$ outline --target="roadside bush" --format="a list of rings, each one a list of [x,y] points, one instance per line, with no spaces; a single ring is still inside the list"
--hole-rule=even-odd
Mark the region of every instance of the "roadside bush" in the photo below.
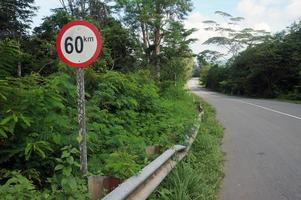
[[[74,76],[74,72],[61,66],[60,71],[45,78],[35,74],[21,78],[8,78],[0,81],[0,168],[5,169],[9,172],[18,171],[20,175],[16,179],[0,176],[0,191],[10,190],[12,195],[20,193],[27,189],[41,199],[51,199],[51,197],[81,199],[87,198],[87,185],[80,177],[78,168],[79,156],[76,151],[78,144],[76,91]],[[195,106],[191,96],[179,86],[169,86],[162,90],[149,78],[149,72],[144,71],[131,74],[125,74],[116,72],[98,73],[94,72],[86,76],[88,91],[86,98],[88,162],[89,174],[110,175],[125,179],[135,174],[154,157],[145,155],[145,147],[151,145],[161,146],[163,150],[174,144],[184,142],[185,135],[190,129],[196,115]],[[31,188],[25,189],[24,184]],[[18,179],[22,182],[14,182]]]
[[[197,200],[216,200],[223,174],[222,165],[223,167],[223,156],[220,145],[223,134],[223,127],[218,122],[215,117],[215,110],[205,102],[201,101],[202,106],[205,112],[203,120],[200,127],[198,135],[195,140],[188,155],[176,167],[158,189],[154,192],[150,198],[152,200],[167,200],[171,199],[176,200],[190,199]]]
[[[300,46],[301,42],[301,22],[294,23],[285,30],[272,36],[261,43],[251,46],[250,46],[231,59],[222,67],[211,67],[207,75],[205,74],[204,82],[206,87],[214,90],[231,94],[255,97],[272,98],[278,98],[292,100],[300,100],[301,92],[300,88],[301,80],[301,58],[300,60],[301,50]]]
[[[96,146],[91,150],[91,165],[96,162],[104,166],[100,172],[95,168],[93,172],[96,173],[113,175],[112,172],[121,178],[125,178],[138,172],[146,163],[145,147],[149,145],[157,145],[166,148],[173,144],[184,141],[184,134],[188,131],[195,117],[194,105],[191,96],[181,88],[171,86],[162,92],[149,77],[148,71],[141,71],[137,73],[129,75],[114,72],[109,72],[99,76],[97,90],[94,95],[87,104],[88,120],[89,137],[88,135],[89,146]],[[133,159],[114,159],[115,163],[110,160],[126,153],[126,157],[130,157]],[[129,170],[125,173],[119,173],[117,169],[128,165]]]

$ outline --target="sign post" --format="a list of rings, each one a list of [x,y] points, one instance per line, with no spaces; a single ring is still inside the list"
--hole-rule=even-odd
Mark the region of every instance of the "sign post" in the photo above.
[[[95,26],[88,22],[81,20],[75,20],[77,21],[72,21],[65,25],[60,31],[57,38],[56,43],[56,47],[59,58],[70,67],[78,68],[77,71],[77,83],[78,105],[78,113],[79,135],[80,161],[80,170],[82,175],[86,175],[88,170],[87,165],[87,157],[86,134],[85,105],[85,94],[84,73],[84,69],[94,62],[98,57],[101,51],[102,45],[101,36],[99,32]]]
[[[84,175],[88,172],[87,163],[87,156],[86,137],[86,129],[85,110],[85,93],[84,74],[84,69],[78,67],[77,72],[77,85],[78,105],[78,114],[79,134],[79,139],[80,159],[80,171],[82,175]]]

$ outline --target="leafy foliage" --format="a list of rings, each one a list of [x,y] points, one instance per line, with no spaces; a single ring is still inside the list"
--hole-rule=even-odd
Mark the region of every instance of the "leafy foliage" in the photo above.
[[[160,81],[163,80],[175,80],[174,76],[166,76],[165,71],[169,71],[170,66],[166,65],[166,59],[176,59],[177,57],[174,53],[174,51],[179,50],[182,57],[186,55],[181,51],[187,51],[187,45],[193,41],[186,38],[194,31],[184,29],[183,21],[192,8],[192,4],[190,0],[183,1],[177,0],[162,1],[140,0],[117,0],[117,7],[125,13],[124,18],[125,23],[134,30],[134,34],[142,41],[141,47],[143,50],[143,57],[146,61],[145,64],[148,65],[153,77]],[[181,65],[174,66],[176,65],[169,63],[174,68],[179,68]],[[165,75],[161,77],[161,73]],[[190,58],[192,57],[190,53]]]
[[[2,79],[7,76],[15,74],[15,70],[16,71],[13,67],[14,66],[16,66],[18,57],[18,56],[15,55],[19,55],[19,46],[17,42],[13,40],[5,39],[7,40],[0,41],[0,53],[1,57],[0,64],[0,79]]]
[[[51,191],[52,195],[56,198],[63,199],[67,198],[68,199],[89,199],[89,196],[87,194],[87,187],[85,183],[82,179],[78,177],[79,169],[80,165],[76,160],[79,154],[78,150],[69,145],[61,148],[62,153],[60,158],[56,158],[57,163],[58,163],[54,169],[56,173],[53,177],[48,180],[51,184]]]
[[[6,183],[0,187],[0,195],[6,199],[8,200],[12,200],[16,199],[17,196],[18,198],[19,199],[25,200],[28,199],[32,199],[36,200],[41,199],[43,195],[40,195],[36,190],[33,184],[33,183],[23,176],[17,171],[14,171],[9,174],[10,177]],[[45,194],[45,198],[49,195]]]
[[[301,81],[300,74],[301,65],[300,56],[300,40],[301,32],[300,23],[298,24],[293,24],[289,29],[287,33],[284,32],[274,35],[271,39],[264,42],[248,48],[237,56],[232,58],[227,64],[226,66],[217,66],[211,67],[208,74],[204,80],[206,87],[216,90],[232,94],[246,95],[250,96],[267,97],[279,97],[300,100],[300,85]]]
[[[27,31],[30,27],[31,19],[33,15],[34,17],[34,12],[37,8],[33,6],[34,0],[21,0],[17,1],[7,0],[1,0],[0,5],[1,12],[0,13],[0,24],[1,28],[0,33],[0,38],[1,40],[7,38],[12,38],[16,39],[25,36]]]
[[[230,14],[222,11],[217,11],[214,13],[224,18],[222,19],[226,21],[226,25],[224,22],[220,23],[212,20],[206,20],[202,22],[209,26],[204,29],[207,31],[215,32],[215,36],[208,39],[202,44],[207,45],[211,45],[215,46],[222,47],[222,52],[219,52],[211,50],[206,50],[200,53],[202,55],[206,57],[210,61],[216,63],[216,61],[220,61],[221,58],[224,58],[236,56],[243,49],[247,47],[251,47],[269,38],[269,33],[263,30],[255,30],[251,28],[242,28],[238,29],[237,25],[245,19],[242,17],[234,17]]]
[[[126,75],[118,72],[96,73],[94,79],[87,81],[89,90],[87,105],[88,141],[89,169],[91,173],[115,175],[121,178],[126,178],[138,172],[150,160],[145,153],[145,146],[150,145],[158,145],[166,148],[175,143],[181,143],[184,139],[191,126],[195,116],[194,105],[190,96],[179,86],[170,86],[161,91],[157,86],[154,81],[150,79],[148,71],[142,71],[137,73]],[[8,78],[0,82],[1,92],[1,131],[1,159],[0,165],[10,170],[18,169],[27,170],[33,168],[37,170],[38,177],[33,180],[33,184],[42,185],[52,184],[51,192],[59,196],[71,196],[75,198],[76,193],[70,189],[84,186],[74,184],[79,182],[76,157],[71,153],[77,153],[72,149],[63,147],[71,143],[73,147],[77,146],[75,89],[73,84],[74,80],[67,74],[57,73],[45,78],[35,74],[21,78]],[[62,156],[57,159],[52,159],[61,152]],[[52,177],[49,183],[47,177]],[[9,101],[12,97],[15,101]]]
[[[223,175],[223,154],[220,147],[220,143],[223,135],[223,127],[217,122],[214,109],[202,100],[200,100],[205,113],[198,135],[196,138],[188,155],[180,162],[163,183],[154,193],[150,198],[156,200],[166,200],[170,199],[179,200],[185,199],[204,200],[215,200],[217,197],[221,180]]]
[[[6,28],[0,30],[0,169],[0,194],[6,199],[88,199],[86,182],[79,172],[77,105],[75,70],[59,62],[55,48],[55,40],[59,30],[68,22],[80,16],[97,26],[101,31],[103,46],[101,56],[85,72],[88,166],[89,174],[115,176],[124,179],[135,174],[154,157],[146,155],[145,148],[152,145],[157,145],[165,149],[176,143],[181,143],[190,129],[196,114],[192,97],[182,88],[189,77],[193,64],[193,56],[189,46],[194,40],[189,38],[194,30],[184,29],[183,20],[191,9],[191,1],[157,1],[155,6],[152,1],[100,1],[96,0],[80,1],[61,0],[62,8],[52,9],[52,15],[45,17],[41,25],[34,28],[31,34],[27,33],[35,8],[32,0],[9,1],[5,0],[0,4],[0,24]],[[148,40],[152,42],[146,47],[140,37],[139,25],[143,25]],[[119,19],[115,13],[123,10],[125,18]],[[161,78],[154,80],[154,73],[157,69]],[[124,26],[131,22],[131,26]]]

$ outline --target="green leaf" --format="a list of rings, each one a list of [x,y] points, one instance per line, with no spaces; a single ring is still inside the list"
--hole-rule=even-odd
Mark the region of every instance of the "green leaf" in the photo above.
[[[4,95],[0,93],[0,97],[4,100],[6,101],[7,99]]]
[[[8,123],[13,117],[14,116],[9,116],[7,117],[2,120],[1,119],[0,125],[4,125]]]
[[[1,135],[0,139],[2,136],[3,138],[7,138],[7,135],[4,130],[0,128],[0,137]]]
[[[60,144],[61,140],[61,136],[58,134],[54,134],[52,137],[53,142],[57,144]]]
[[[25,156],[25,159],[28,160],[29,160],[31,154],[33,149],[33,145],[34,144],[31,143],[27,144],[27,145],[24,152]]]
[[[79,144],[82,140],[82,138],[79,134],[76,138],[76,139],[78,142]]]
[[[69,180],[70,179],[64,178],[61,180],[61,185],[64,186],[68,184]]]
[[[70,176],[72,171],[72,169],[69,165],[68,167],[63,168],[63,174],[66,176]]]
[[[63,151],[61,158],[66,158],[70,156],[70,153],[66,151]]]
[[[54,170],[56,171],[60,170],[64,168],[64,165],[60,164],[56,165],[56,166]]]
[[[79,152],[76,148],[72,148],[70,152],[74,154],[79,153]]]
[[[76,188],[76,182],[74,178],[70,178],[72,179],[69,179],[68,184],[69,184],[71,188]]]
[[[18,118],[16,114],[14,114],[12,115],[14,122],[18,122]]]
[[[30,127],[31,126],[29,118],[26,117],[21,114],[20,117],[22,120],[27,126],[28,127]]]
[[[42,158],[46,158],[46,155],[44,151],[38,147],[36,147],[35,150],[39,156],[40,155]]]
[[[67,161],[69,164],[73,164],[74,160],[75,159],[71,156],[67,158]]]

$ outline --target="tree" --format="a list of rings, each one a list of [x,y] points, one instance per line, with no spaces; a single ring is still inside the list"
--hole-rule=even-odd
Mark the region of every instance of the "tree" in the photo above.
[[[19,51],[19,47],[17,42],[15,40],[11,40],[7,39],[6,40],[0,41],[0,79],[2,79],[7,76],[11,76],[16,74],[15,70],[11,67],[17,64],[18,59],[19,58],[15,56],[18,55]]]
[[[217,90],[234,94],[263,97],[275,97],[284,96],[287,98],[296,99],[300,99],[301,95],[300,87],[301,79],[300,75],[301,51],[300,45],[301,43],[301,28],[300,23],[294,23],[288,30],[278,33],[261,43],[250,46],[245,50],[236,56],[231,58],[224,67],[212,68],[209,71],[206,79],[207,83],[207,87]]]
[[[199,67],[199,72],[198,76],[200,77],[200,81],[205,84],[206,78],[207,77],[211,66],[204,55],[200,54],[197,57],[197,63]]]
[[[30,27],[31,20],[34,15],[34,11],[38,9],[32,5],[35,0],[4,0],[0,2],[0,28],[1,26],[0,35],[0,40],[7,39],[7,38],[14,39],[17,41],[19,49],[18,50],[18,57],[19,59],[17,65],[17,71],[18,76],[22,76],[22,71],[21,58],[23,57],[23,53],[21,47],[22,46],[21,41],[27,34],[27,31]]]
[[[210,63],[211,64],[216,64],[219,60],[220,58],[224,58],[224,55],[221,53],[217,51],[211,50],[205,50],[201,52],[200,52],[198,56],[198,58],[200,58],[204,59],[205,63],[202,64],[205,64],[205,65]],[[199,63],[201,64],[203,63]]]
[[[95,25],[101,30],[102,40],[103,44],[102,53],[96,63],[92,65],[92,68],[97,71],[114,70],[125,71],[123,72],[133,71],[138,68],[138,65],[142,62],[141,53],[140,43],[135,37],[131,29],[129,29],[122,24],[119,20],[113,17],[112,13],[117,11],[119,8],[112,6],[112,0],[60,0],[62,7],[61,12],[66,13],[73,18],[83,18],[89,21]]]
[[[171,22],[168,28],[166,29],[163,43],[162,44],[160,59],[161,59],[161,65],[165,67],[161,69],[161,79],[167,81],[173,81],[175,84],[179,82],[185,82],[191,75],[192,70],[194,62],[193,61],[193,54],[189,46],[192,43],[197,39],[190,39],[191,34],[196,30],[194,29],[188,29],[190,30],[185,29],[183,24],[179,22]]]
[[[106,21],[111,15],[111,7],[113,6],[109,6],[109,3],[114,1],[112,0],[59,0],[64,10],[74,17],[77,18],[90,16],[91,17],[95,20],[102,22],[102,23],[106,23]]]
[[[138,37],[140,37],[143,43],[143,47],[148,63],[154,66],[155,77],[159,80],[160,78],[161,68],[160,59],[161,47],[164,42],[167,29],[173,21],[181,22],[192,8],[191,1],[171,0],[168,1],[164,0],[158,0],[154,1],[148,0],[117,0],[117,5],[125,12],[124,22],[133,29]]]
[[[59,30],[67,23],[73,19],[65,10],[61,9],[52,10],[53,14],[49,16],[44,18],[42,24],[39,26],[34,28],[33,32],[29,39],[23,41],[23,48],[27,50],[24,53],[24,58],[22,62],[23,68],[23,75],[27,75],[33,72],[39,73],[44,76],[48,76],[52,73],[57,72],[58,68],[58,62],[55,44],[56,37]]]
[[[32,22],[32,18],[34,15],[34,13],[37,9],[37,7],[33,6],[34,0],[1,0],[0,5],[0,28],[1,26],[0,35],[0,40],[3,40],[5,38],[14,38],[14,39],[26,36],[27,32],[27,31],[30,27],[30,23]]]
[[[227,52],[223,53],[216,51],[205,50],[202,54],[207,55],[211,54],[211,56],[215,61],[223,57],[230,57],[237,56],[239,52],[243,49],[247,47],[251,47],[262,42],[267,39],[270,33],[263,30],[255,30],[251,28],[242,28],[240,23],[245,19],[242,17],[235,17],[225,12],[219,11],[214,12],[223,18],[224,22],[219,23],[213,20],[207,20],[202,22],[209,26],[204,30],[215,32],[216,36],[210,38],[203,43],[206,45],[216,45],[221,47]]]

